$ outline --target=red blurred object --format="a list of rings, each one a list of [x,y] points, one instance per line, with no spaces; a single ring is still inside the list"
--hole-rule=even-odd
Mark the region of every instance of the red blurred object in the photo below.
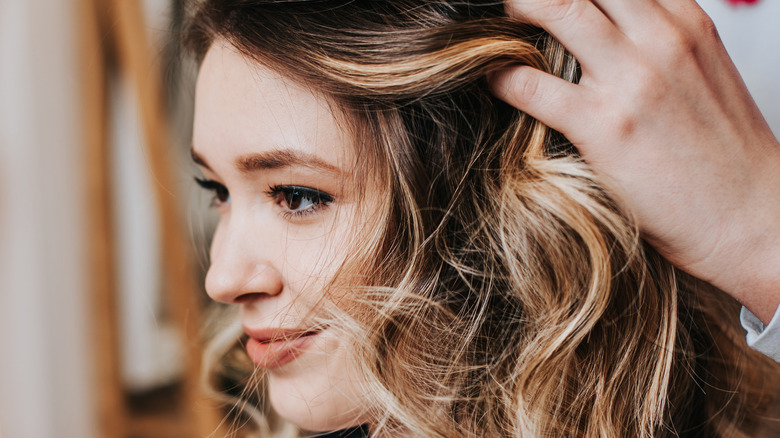
[[[727,2],[733,5],[738,5],[743,4],[752,5],[758,3],[759,0],[727,0]]]

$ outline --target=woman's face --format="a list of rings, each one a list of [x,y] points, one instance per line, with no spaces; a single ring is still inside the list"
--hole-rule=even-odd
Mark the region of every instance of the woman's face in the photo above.
[[[367,211],[378,201],[378,188],[369,184],[362,195],[356,190],[354,145],[351,136],[338,124],[326,99],[264,67],[241,56],[231,47],[217,41],[208,52],[200,70],[196,93],[193,156],[206,177],[199,184],[214,192],[214,204],[221,217],[211,247],[211,265],[206,278],[206,290],[213,299],[240,306],[241,321],[248,336],[247,353],[258,366],[267,369],[270,400],[277,413],[295,424],[311,431],[333,430],[364,423],[370,401],[357,385],[348,343],[335,326],[320,328],[313,322],[328,284],[365,227],[369,227]],[[331,297],[339,291],[328,291]]]

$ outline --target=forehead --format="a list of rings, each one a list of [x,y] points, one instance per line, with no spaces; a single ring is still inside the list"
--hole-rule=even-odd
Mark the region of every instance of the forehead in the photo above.
[[[208,50],[201,67],[197,82],[193,137],[194,148],[211,160],[215,159],[214,152],[217,147],[221,155],[226,154],[233,156],[262,152],[274,149],[296,149],[311,154],[315,154],[334,164],[342,167],[349,166],[353,160],[353,140],[347,128],[335,117],[332,103],[326,98],[267,67],[246,58],[229,45],[218,41]]]

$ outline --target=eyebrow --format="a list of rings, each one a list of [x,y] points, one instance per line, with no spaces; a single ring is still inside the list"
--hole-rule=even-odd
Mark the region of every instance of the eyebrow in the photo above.
[[[213,171],[204,158],[200,155],[194,150],[194,147],[190,147],[190,154],[192,159],[196,164]]]
[[[241,171],[247,173],[262,170],[278,169],[293,166],[303,166],[313,168],[318,168],[335,173],[342,173],[342,170],[338,167],[325,161],[316,155],[293,149],[277,149],[259,153],[254,153],[240,156],[235,161],[235,166]],[[209,170],[212,170],[205,159],[191,147],[191,157],[195,163]]]

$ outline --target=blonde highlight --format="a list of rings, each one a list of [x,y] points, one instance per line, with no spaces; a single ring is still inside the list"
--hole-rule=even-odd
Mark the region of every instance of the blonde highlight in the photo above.
[[[344,1],[211,1],[196,7],[187,33],[191,48],[201,56],[215,40],[224,40],[248,57],[329,97],[352,125],[365,166],[385,190],[379,232],[365,238],[343,268],[353,294],[351,306],[331,308],[332,315],[354,340],[354,354],[369,392],[376,397],[374,434],[457,438],[493,436],[574,437],[752,436],[767,425],[764,417],[778,387],[778,366],[745,346],[734,323],[738,305],[716,289],[681,272],[642,241],[636,225],[566,139],[534,119],[491,97],[485,75],[512,64],[530,65],[574,82],[578,79],[578,64],[557,41],[540,29],[505,17],[500,2]],[[226,358],[232,348],[223,348],[212,356]],[[267,433],[284,426],[264,424]]]

